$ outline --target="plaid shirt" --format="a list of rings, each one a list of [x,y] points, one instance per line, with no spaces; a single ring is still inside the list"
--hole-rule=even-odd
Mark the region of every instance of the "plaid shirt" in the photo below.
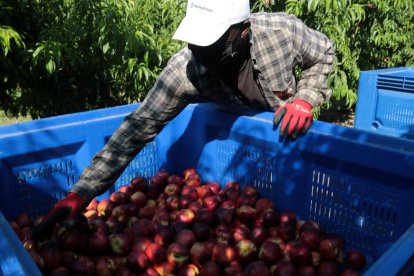
[[[215,72],[210,71],[196,62],[186,47],[173,56],[158,78],[155,84],[139,108],[129,114],[102,150],[95,155],[90,166],[85,169],[72,191],[78,193],[88,201],[106,191],[112,186],[129,163],[147,143],[151,142],[167,123],[174,118],[190,103],[213,102],[220,104],[224,104],[229,108],[233,106],[244,106],[240,96],[232,91]],[[295,98],[306,100],[314,106],[318,106],[330,97],[331,91],[327,85],[327,77],[331,70],[333,61],[333,51],[331,43],[325,35],[309,28],[301,21],[294,16],[283,13],[256,13],[251,15],[251,56],[253,67],[258,77],[257,82],[267,105],[264,110],[273,111],[278,107]],[[302,71],[300,80],[296,83],[294,72],[295,65],[299,65]]]

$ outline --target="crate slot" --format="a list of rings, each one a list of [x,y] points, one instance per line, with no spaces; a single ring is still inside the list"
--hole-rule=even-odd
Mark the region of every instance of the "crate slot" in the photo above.
[[[314,170],[312,174],[312,184],[309,191],[310,197],[309,213],[311,218],[319,222],[325,227],[330,229],[334,229],[343,235],[349,237],[349,241],[352,245],[370,249],[375,240],[380,240],[384,238],[391,238],[394,233],[394,227],[397,217],[397,207],[399,203],[399,195],[381,191],[381,189],[367,186],[349,179]]]
[[[273,175],[272,171],[273,169],[272,164],[274,161],[272,157],[269,157],[267,153],[261,151],[256,148],[242,145],[238,142],[228,141],[217,142],[217,150],[218,166],[225,176],[222,180],[223,184],[224,184],[231,180],[240,179],[240,184],[250,184],[265,194],[272,190]],[[239,171],[245,171],[243,167],[248,167],[250,173],[247,175],[239,173]],[[236,164],[238,165],[229,169],[229,164]]]
[[[391,76],[390,76],[378,74],[377,85],[377,89],[388,89],[409,93],[413,93],[414,83],[414,78]]]
[[[155,141],[145,146],[142,150],[130,163],[125,170],[118,179],[110,190],[110,192],[114,191],[125,185],[129,185],[131,179],[139,175],[144,177],[148,179],[156,173],[157,167],[157,159],[155,158],[156,154],[157,146]]]

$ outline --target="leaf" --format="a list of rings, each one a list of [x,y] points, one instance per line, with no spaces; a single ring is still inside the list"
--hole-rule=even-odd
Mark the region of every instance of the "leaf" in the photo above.
[[[335,0],[325,0],[325,12],[328,13],[330,12],[332,1],[337,1]]]
[[[321,0],[308,0],[308,10],[311,11],[315,11],[318,5],[319,5],[319,1]]]
[[[53,74],[53,73],[55,70],[56,66],[54,60],[50,59],[46,65],[46,68],[49,74]]]
[[[35,58],[44,50],[44,45],[42,44],[37,44],[39,45],[33,53],[32,55],[34,59]]]
[[[102,48],[103,53],[106,54],[110,46],[109,42],[108,42],[104,44]]]

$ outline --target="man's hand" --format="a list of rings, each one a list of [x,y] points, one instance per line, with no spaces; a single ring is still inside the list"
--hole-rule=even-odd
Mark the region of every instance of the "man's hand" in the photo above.
[[[282,119],[280,130],[280,135],[286,138],[297,138],[298,135],[306,133],[310,127],[313,120],[312,109],[312,105],[306,101],[298,99],[294,99],[292,103],[287,104],[278,108],[274,114],[274,118],[273,121],[274,125],[278,125]]]
[[[54,226],[58,223],[77,216],[83,211],[87,204],[82,197],[75,193],[71,192],[64,198],[57,203],[48,213],[44,218],[42,222],[33,229],[32,238],[36,240],[41,240],[49,237],[52,233]]]

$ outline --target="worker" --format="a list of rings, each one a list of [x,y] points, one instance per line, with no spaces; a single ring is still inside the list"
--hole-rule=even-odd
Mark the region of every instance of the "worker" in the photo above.
[[[128,115],[104,147],[93,158],[90,166],[85,168],[78,181],[67,196],[56,204],[45,217],[44,221],[34,230],[34,237],[41,237],[56,223],[81,213],[91,200],[107,191],[115,182],[133,158],[174,118],[190,103],[212,102],[224,105],[229,109],[241,107],[274,112],[274,125],[280,125],[280,135],[288,139],[297,138],[308,130],[313,120],[312,108],[318,106],[329,99],[331,92],[327,84],[327,79],[332,67],[334,56],[331,42],[325,35],[308,27],[300,20],[294,16],[283,13],[251,13],[249,0],[189,0],[185,16],[172,38],[186,42],[187,46],[172,57],[139,107]],[[296,70],[300,69],[300,79],[295,76]]]

